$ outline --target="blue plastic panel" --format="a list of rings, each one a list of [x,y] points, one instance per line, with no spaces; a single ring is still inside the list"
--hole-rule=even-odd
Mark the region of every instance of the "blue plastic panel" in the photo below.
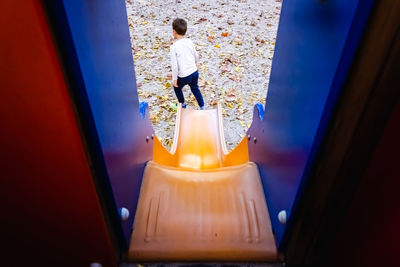
[[[273,228],[278,246],[280,246],[286,226],[278,221],[278,212],[285,209],[289,215],[289,225],[291,219],[290,215],[297,195],[301,195],[301,185],[306,179],[306,171],[313,162],[313,152],[317,151],[326,126],[348,72],[373,1],[338,0],[334,1],[307,1],[296,0],[283,2],[272,69],[264,118],[259,118],[259,108],[255,108],[253,123],[249,131],[252,139],[249,143],[250,159],[258,163],[269,208]]]
[[[98,137],[98,146],[105,165],[104,169],[109,179],[117,210],[125,206],[130,212],[130,217],[121,223],[126,241],[130,239],[131,231],[143,172],[145,164],[151,157],[152,150],[151,139],[146,140],[146,136],[150,137],[153,131],[146,110],[146,104],[139,112],[139,105],[126,10],[125,1],[91,0],[93,1],[64,0],[63,6],[73,44],[74,51],[70,52],[70,57],[77,57],[76,75],[81,75],[84,85],[82,90],[87,91],[80,95],[88,99],[81,99],[82,104],[87,105],[91,115],[95,127],[93,134]]]

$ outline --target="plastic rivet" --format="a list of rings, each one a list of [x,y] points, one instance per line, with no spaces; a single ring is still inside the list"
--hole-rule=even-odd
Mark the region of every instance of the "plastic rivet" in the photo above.
[[[120,216],[122,221],[126,221],[129,217],[130,213],[128,209],[124,207],[123,207],[119,209],[119,214]]]
[[[281,224],[286,224],[287,218],[287,214],[286,210],[281,210],[278,214],[278,219]]]

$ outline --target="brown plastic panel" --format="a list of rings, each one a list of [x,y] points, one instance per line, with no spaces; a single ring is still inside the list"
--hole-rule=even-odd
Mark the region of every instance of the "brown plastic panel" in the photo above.
[[[145,170],[129,251],[129,259],[135,261],[152,261],[169,260],[180,261],[185,260],[254,261],[274,261],[277,257],[277,252],[271,228],[270,220],[257,166],[251,162],[235,166],[214,169],[198,170],[191,170],[166,166],[150,161]]]

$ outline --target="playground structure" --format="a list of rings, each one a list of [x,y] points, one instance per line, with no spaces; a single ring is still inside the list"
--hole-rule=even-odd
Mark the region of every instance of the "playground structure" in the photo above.
[[[183,260],[270,261],[277,261],[277,252],[257,165],[248,161],[247,137],[229,154],[226,149],[222,122],[222,113],[220,105],[214,110],[203,111],[182,109],[183,105],[179,104],[173,145],[169,153],[155,137],[152,160],[146,164],[129,250],[129,257],[134,261],[142,260],[147,261]]]
[[[218,110],[196,111],[178,109],[177,128],[172,152],[166,151],[154,135],[145,104],[138,101],[124,1],[31,1],[22,6],[13,0],[2,3],[1,83],[1,152],[3,176],[0,188],[6,219],[1,235],[6,248],[4,262],[10,265],[39,263],[43,266],[87,266],[94,263],[115,267],[120,261],[277,261],[280,252],[290,264],[320,263],[329,258],[334,265],[361,239],[360,254],[368,256],[350,255],[353,262],[362,262],[370,266],[395,251],[387,240],[400,236],[389,227],[377,228],[382,222],[395,226],[399,215],[375,217],[369,210],[359,217],[345,210],[355,211],[381,207],[388,215],[396,206],[394,188],[398,188],[396,162],[389,152],[398,150],[399,93],[397,88],[399,55],[398,48],[399,4],[395,1],[293,1],[290,5],[283,3],[266,108],[256,104],[252,124],[245,138],[230,154],[226,153]],[[375,190],[373,177],[386,177],[379,185],[384,189]],[[287,214],[287,220],[279,220],[278,214]],[[377,197],[370,201],[371,188]],[[199,135],[199,127],[207,134]]]

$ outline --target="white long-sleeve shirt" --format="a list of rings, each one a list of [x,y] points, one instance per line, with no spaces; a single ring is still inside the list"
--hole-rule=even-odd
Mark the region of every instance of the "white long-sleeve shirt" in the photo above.
[[[172,72],[172,76],[173,80],[177,80],[177,77],[185,77],[195,72],[197,69],[196,63],[197,65],[199,58],[192,41],[187,38],[183,38],[178,40],[170,47],[170,51]]]

